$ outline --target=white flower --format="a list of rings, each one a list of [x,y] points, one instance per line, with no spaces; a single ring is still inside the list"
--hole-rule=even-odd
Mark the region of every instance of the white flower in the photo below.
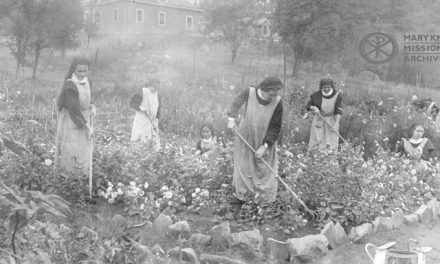
[[[172,206],[173,204],[172,200],[171,202],[170,200],[168,203],[168,206]]]
[[[108,201],[108,203],[113,204],[114,202],[114,198],[110,198]]]
[[[301,168],[300,167],[297,171],[297,174],[302,174],[303,172]]]
[[[102,190],[98,190],[98,196],[102,197],[103,195],[104,197],[105,192]]]
[[[114,185],[110,182],[108,182],[108,187],[114,187]]]
[[[47,166],[51,166],[52,164],[52,160],[48,159],[45,159],[44,164]]]
[[[122,189],[120,188],[117,189],[117,194],[122,195],[123,193]]]
[[[226,188],[230,185],[226,184],[222,184],[220,185],[224,188]]]
[[[197,193],[201,192],[200,191],[200,188],[196,188],[195,191]]]
[[[378,106],[381,106],[383,103],[383,101],[380,101],[378,104]]]
[[[156,208],[160,208],[160,204],[161,205],[159,201],[160,200],[156,200],[155,203]]]
[[[148,182],[145,182],[144,185],[144,189],[147,189],[149,186]]]
[[[144,210],[145,206],[145,204],[141,204],[140,209],[143,210]]]
[[[415,169],[412,169],[410,173],[413,175],[415,175],[417,173]]]
[[[201,192],[201,195],[207,197],[209,196],[209,191],[207,190],[203,190],[205,191]]]
[[[109,194],[108,193],[104,193],[103,197],[106,199],[108,199]]]
[[[196,197],[196,193],[192,193],[191,195],[193,198]]]
[[[137,184],[133,181],[131,181],[130,184],[131,187],[135,187],[136,185]]]
[[[109,186],[107,189],[107,193],[111,192],[113,188],[111,187],[113,186]]]
[[[117,186],[118,187],[122,187],[125,186],[121,183],[118,183]]]
[[[163,186],[161,189],[161,191],[168,191],[169,190],[167,186]]]
[[[145,192],[144,194],[144,191],[140,190],[138,193],[139,196],[144,196]]]
[[[170,191],[165,191],[167,192],[164,192],[163,196],[164,198],[171,199],[173,195],[174,194]]]

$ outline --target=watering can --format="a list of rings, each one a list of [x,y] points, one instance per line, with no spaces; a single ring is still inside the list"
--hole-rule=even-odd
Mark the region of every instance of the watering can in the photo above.
[[[376,246],[370,243],[369,243],[365,245],[365,249],[366,253],[371,260],[373,264],[387,264],[386,261],[387,257],[387,253],[391,247],[392,247],[397,243],[395,242],[389,242],[381,246],[376,247]],[[370,247],[371,247],[375,249],[374,259],[373,257],[370,253],[368,249]]]

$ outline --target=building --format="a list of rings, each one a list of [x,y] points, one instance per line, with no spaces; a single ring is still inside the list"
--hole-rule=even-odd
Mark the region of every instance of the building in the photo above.
[[[84,10],[85,19],[89,19],[98,25],[100,34],[109,35],[120,36],[161,37],[171,35],[196,35],[199,31],[203,14],[203,10],[196,8],[194,4],[187,0],[84,0],[82,3]]]

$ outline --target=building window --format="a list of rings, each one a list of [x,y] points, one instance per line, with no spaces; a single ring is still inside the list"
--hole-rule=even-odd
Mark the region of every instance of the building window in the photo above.
[[[116,8],[114,9],[113,10],[113,22],[118,22],[119,18],[119,13],[117,8]]]
[[[186,16],[186,29],[192,30],[193,28],[193,16]]]
[[[144,23],[144,10],[142,9],[137,9],[136,12],[136,22],[139,23]]]
[[[158,19],[158,24],[163,26],[166,25],[166,13],[164,12],[159,12]]]
[[[269,26],[267,24],[263,24],[262,29],[262,35],[265,36],[269,36]]]
[[[93,22],[96,24],[101,24],[101,11],[95,11],[94,14],[93,18]]]

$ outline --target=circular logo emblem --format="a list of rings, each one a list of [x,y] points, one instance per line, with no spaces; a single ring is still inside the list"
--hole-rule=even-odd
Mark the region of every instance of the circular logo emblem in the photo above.
[[[359,51],[361,56],[367,61],[371,63],[378,64],[384,63],[394,58],[397,54],[398,48],[396,40],[390,36],[383,33],[377,32],[369,34],[362,39],[359,45]]]

